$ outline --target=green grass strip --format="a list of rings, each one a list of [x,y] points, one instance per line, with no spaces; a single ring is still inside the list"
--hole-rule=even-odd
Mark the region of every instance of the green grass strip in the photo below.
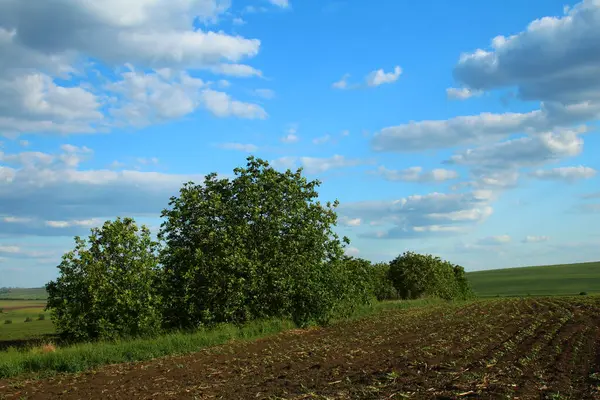
[[[11,349],[0,353],[0,378],[7,378],[25,374],[49,375],[55,373],[72,373],[85,371],[104,365],[148,360],[169,355],[182,355],[196,352],[204,348],[223,344],[231,340],[251,340],[265,337],[296,328],[295,324],[288,320],[275,319],[249,322],[240,327],[229,324],[223,324],[210,329],[200,329],[192,333],[180,332],[163,335],[155,338],[127,340],[112,342],[86,343],[57,348],[54,352],[43,353],[40,348],[23,350]],[[338,319],[332,323],[342,323],[350,319],[359,319],[379,312],[383,310],[423,307],[434,304],[440,304],[444,301],[422,299],[424,300],[380,302],[357,309],[350,318]]]

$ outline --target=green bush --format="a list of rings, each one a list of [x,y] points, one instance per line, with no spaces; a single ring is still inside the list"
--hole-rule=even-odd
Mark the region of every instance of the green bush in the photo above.
[[[8,319],[4,321],[4,324],[12,324],[12,320],[11,320]]]
[[[578,294],[584,296],[588,294],[587,292],[583,291]]]
[[[374,295],[379,301],[388,300],[396,300],[400,298],[399,294],[390,277],[390,265],[387,263],[377,263],[372,266]]]
[[[302,174],[302,170],[278,172],[265,161],[249,156],[246,168],[236,168],[232,179],[219,179],[216,174],[208,174],[201,186],[190,182],[183,186],[178,197],[172,197],[168,208],[161,213],[164,220],[159,236],[166,245],[160,257],[164,270],[162,289],[165,302],[164,323],[167,328],[188,328],[223,322],[242,322],[253,319],[279,317],[291,318],[300,325],[315,321],[326,322],[340,309],[340,305],[362,300],[362,295],[354,293],[357,289],[351,284],[348,288],[339,281],[347,282],[347,276],[343,270],[343,243],[332,229],[338,219],[335,210],[338,202],[323,204],[317,201],[319,181],[308,181]]]
[[[38,320],[45,320],[46,317],[45,314],[39,314],[38,316]]]
[[[4,312],[4,308],[2,307],[0,307],[0,314]]]
[[[34,320],[30,317],[25,317],[27,318],[23,321],[26,323],[31,322]]]
[[[100,228],[93,228],[87,241],[79,237],[75,237],[75,249],[65,254],[59,267],[59,277],[46,285],[48,300],[46,309],[51,311],[51,317],[59,334],[72,340],[112,339],[122,337],[132,337],[156,334],[160,327],[160,300],[156,288],[158,268],[157,244],[151,240],[150,232],[146,226],[138,227],[132,218],[117,219],[113,221],[108,221]]]
[[[424,255],[411,252],[406,252],[390,262],[389,277],[402,299],[414,299],[426,296],[437,297],[448,300],[457,299],[465,299],[473,297],[473,293],[462,267],[440,259],[431,255]]]

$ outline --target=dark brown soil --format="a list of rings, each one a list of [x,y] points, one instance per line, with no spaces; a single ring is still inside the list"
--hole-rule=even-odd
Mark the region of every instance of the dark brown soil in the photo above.
[[[108,366],[97,371],[74,375],[60,375],[50,379],[27,381],[18,380],[0,381],[0,398],[15,399],[285,399],[514,399],[600,399],[600,298],[549,298],[545,299],[511,299],[482,301],[460,306],[448,305],[382,312],[378,315],[321,329],[287,332],[273,337],[252,342],[239,342],[204,350],[192,355],[159,359],[148,362]]]

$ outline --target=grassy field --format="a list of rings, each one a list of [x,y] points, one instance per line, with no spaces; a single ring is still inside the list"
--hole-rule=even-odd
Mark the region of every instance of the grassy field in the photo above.
[[[0,293],[0,301],[9,299],[10,300],[47,300],[47,294],[45,288],[15,288],[6,293]]]
[[[154,340],[83,346],[61,349],[55,352],[9,352],[0,358],[0,375],[13,375],[27,371],[80,370],[127,357],[132,360],[157,356],[182,347],[184,355],[154,359],[145,362],[109,365],[84,374],[60,374],[36,380],[19,377],[0,381],[0,391],[6,398],[117,399],[147,398],[164,399],[189,399],[212,398],[235,399],[463,399],[566,399],[589,400],[600,398],[600,321],[600,296],[482,299],[469,302],[400,302],[382,305],[359,318],[319,328],[286,330],[291,326],[278,321],[252,323],[242,329],[225,326],[213,331],[167,336]],[[268,337],[253,341],[243,340],[264,336]],[[199,350],[204,345],[223,344]]]
[[[0,309],[2,309],[2,313],[0,313],[0,350],[9,344],[16,341],[24,341],[39,338],[45,335],[54,333],[54,328],[47,312],[44,313],[45,301],[35,300],[0,300]],[[43,313],[44,319],[39,319]],[[30,322],[24,322],[29,318]],[[9,324],[5,321],[11,321]]]
[[[516,268],[471,272],[467,276],[477,295],[481,297],[502,296],[551,295],[576,295],[581,292],[594,293],[600,293],[600,262]]]

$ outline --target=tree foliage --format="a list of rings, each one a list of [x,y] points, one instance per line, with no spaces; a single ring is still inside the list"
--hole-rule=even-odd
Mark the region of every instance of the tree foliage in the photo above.
[[[48,300],[46,309],[51,311],[52,319],[59,333],[69,338],[79,340],[112,339],[117,337],[146,335],[156,333],[160,326],[160,298],[156,292],[157,275],[158,271],[157,243],[152,240],[149,230],[144,226],[138,227],[132,218],[117,219],[113,221],[108,221],[100,228],[93,228],[87,240],[75,236],[75,248],[63,256],[57,280],[47,283]]]
[[[452,264],[437,257],[409,252],[405,252],[390,262],[389,277],[402,299],[414,299],[425,296],[439,297],[445,299],[464,299],[472,296],[472,292],[462,267]]]
[[[373,282],[373,294],[379,301],[390,300],[396,300],[400,298],[399,294],[390,277],[390,263],[379,262],[372,266]]]
[[[324,204],[317,201],[319,181],[309,181],[302,175],[301,170],[278,172],[265,161],[249,156],[246,168],[236,168],[232,179],[218,178],[216,174],[209,174],[202,185],[188,183],[181,189],[178,197],[172,197],[168,208],[162,211],[163,222],[160,237],[166,245],[161,259],[164,270],[163,288],[165,301],[165,322],[167,326],[191,328],[200,325],[227,321],[242,322],[251,319],[276,316],[290,316],[300,323],[328,320],[340,300],[349,298],[347,291],[339,282],[345,275],[343,265],[343,242],[332,230],[337,220],[335,209],[337,202]]]

